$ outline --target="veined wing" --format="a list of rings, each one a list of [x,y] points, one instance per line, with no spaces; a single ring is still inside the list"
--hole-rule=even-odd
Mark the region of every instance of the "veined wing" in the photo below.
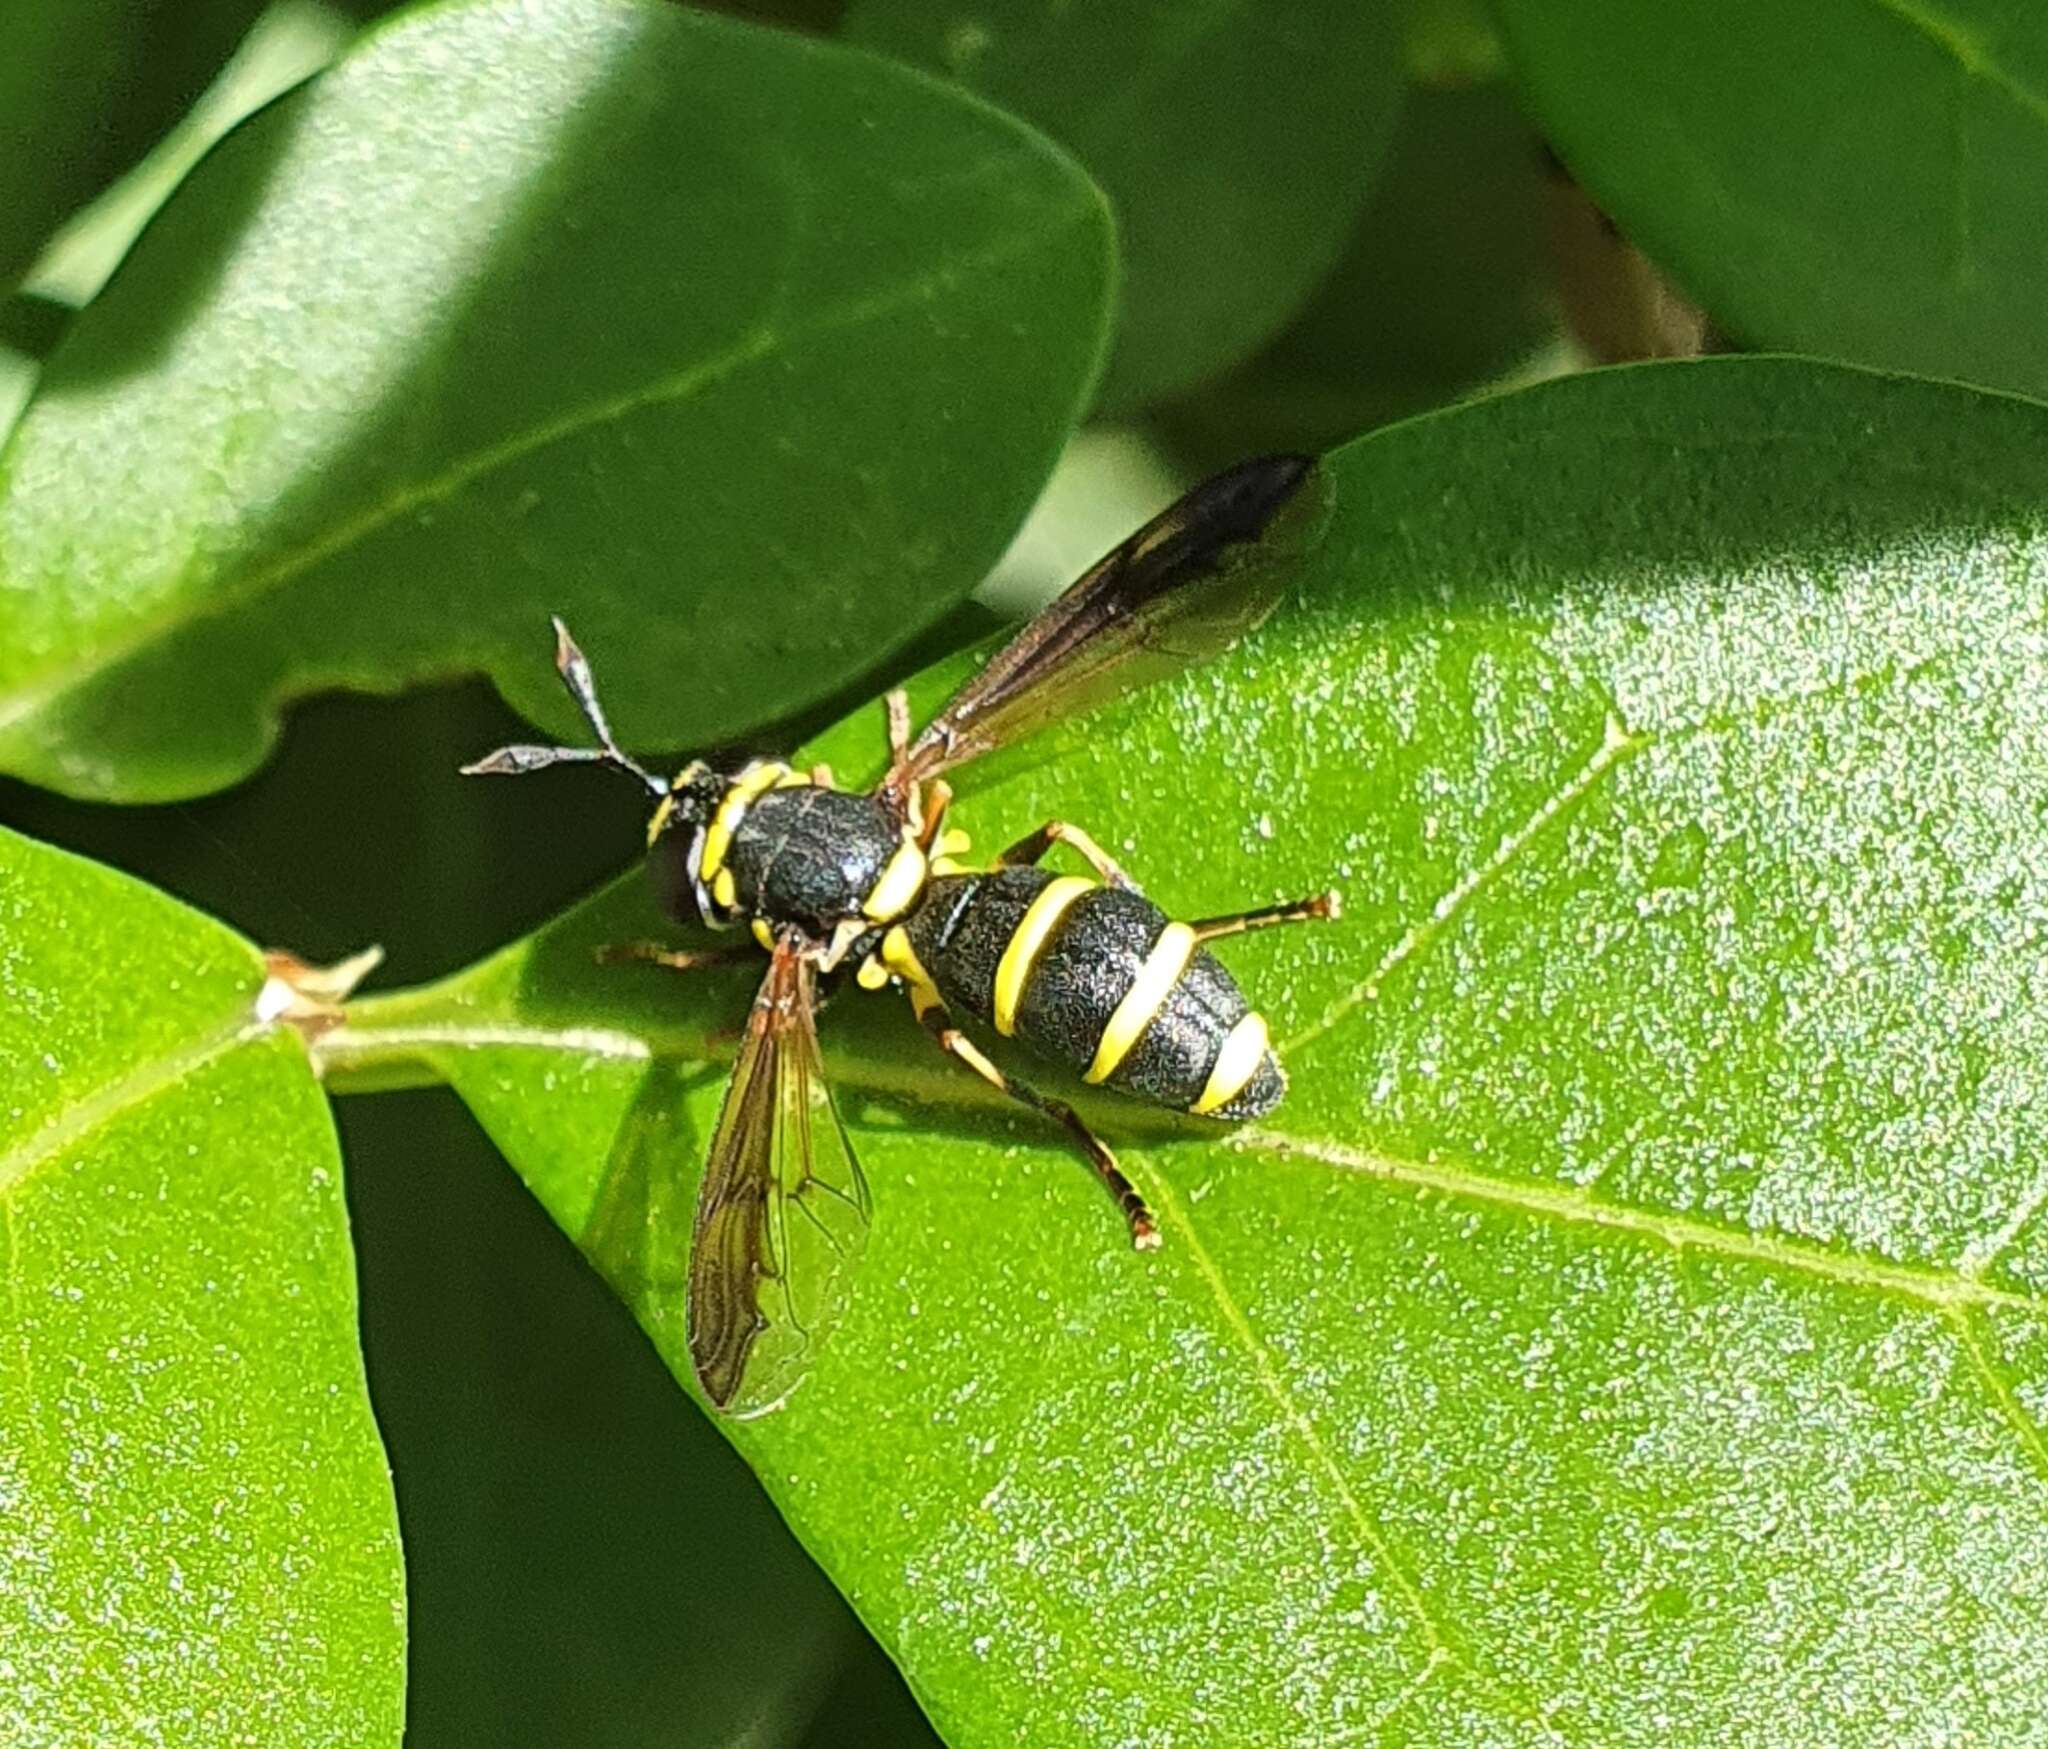
[[[699,1384],[716,1407],[745,1415],[773,1407],[791,1392],[838,1320],[869,1225],[869,1192],[826,1085],[815,1029],[815,972],[792,933],[779,939],[755,1001],[714,1133],[695,1211],[687,1296],[689,1349]]]
[[[1202,483],[1106,556],[1033,619],[951,698],[883,780],[883,793],[905,795],[914,784],[1027,735],[1052,720],[1075,715],[1217,654],[1264,619],[1289,584],[1327,521],[1329,487],[1310,457],[1279,455],[1248,460]]]

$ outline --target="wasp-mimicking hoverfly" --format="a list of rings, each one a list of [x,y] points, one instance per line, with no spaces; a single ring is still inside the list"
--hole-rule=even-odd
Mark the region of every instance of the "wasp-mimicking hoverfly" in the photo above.
[[[748,930],[769,956],[714,1131],[696,1203],[687,1280],[688,1349],[703,1392],[720,1409],[769,1406],[786,1396],[817,1347],[791,1296],[805,1266],[842,1277],[866,1236],[870,1195],[825,1083],[814,1021],[820,983],[850,973],[862,988],[902,987],[936,1043],[996,1088],[1062,1124],[1116,1199],[1139,1249],[1159,1244],[1151,1212],[1108,1148],[1072,1108],[1003,1072],[953,1022],[960,1014],[1127,1096],[1224,1121],[1264,1116],[1286,1087],[1262,1019],[1204,943],[1271,924],[1334,917],[1334,893],[1185,923],[1170,920],[1081,828],[1051,819],[980,869],[962,862],[966,838],[945,826],[951,791],[942,774],[1060,719],[1213,656],[1266,617],[1324,520],[1326,489],[1309,458],[1279,455],[1245,462],[1203,483],[1096,564],[998,651],[913,739],[903,692],[887,697],[890,767],[872,792],[841,791],[828,773],[761,759],[724,773],[698,760],[664,781],[616,746],[583,654],[557,619],[557,669],[599,744],[593,748],[507,746],[464,771],[521,774],[565,761],[603,763],[632,775],[656,797],[647,840],[664,910],[677,921]],[[748,945],[696,953],[640,942],[605,953],[685,970],[753,951]],[[1040,864],[1059,841],[1079,852],[1099,878],[1053,873]],[[758,1354],[757,1343],[780,1323],[789,1338]]]

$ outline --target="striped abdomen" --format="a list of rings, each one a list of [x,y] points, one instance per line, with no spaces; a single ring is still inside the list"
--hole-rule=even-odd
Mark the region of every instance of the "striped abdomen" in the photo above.
[[[918,907],[885,950],[890,969],[914,985],[927,982],[950,1010],[972,1016],[1067,1064],[1088,1080],[1167,1107],[1233,1120],[1260,1117],[1280,1102],[1285,1079],[1267,1044],[1267,1029],[1222,965],[1195,944],[1192,932],[1138,894],[1034,867],[1016,867],[983,874],[934,877]]]

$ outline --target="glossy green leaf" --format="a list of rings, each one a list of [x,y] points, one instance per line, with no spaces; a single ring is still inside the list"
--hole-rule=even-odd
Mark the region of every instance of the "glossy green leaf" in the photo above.
[[[845,1727],[819,1735],[816,1749],[911,1748],[929,1733],[888,1661],[780,1520],[744,1463],[674,1383],[622,1306],[557,1229],[457,1102],[438,1091],[345,1102],[336,1110],[360,1288],[362,1341],[379,1432],[397,1482],[406,1585],[405,1708],[408,1749],[534,1744],[591,1749],[732,1749],[773,1749],[813,1707]],[[500,944],[626,863],[643,834],[611,785],[481,784],[455,774],[467,750],[523,732],[485,686],[471,684],[382,701],[332,695],[298,712],[278,755],[253,782],[199,803],[110,809],[0,782],[0,817],[140,876],[262,941],[286,941],[319,959],[375,939],[386,948],[384,982],[417,977]],[[838,1693],[865,1671],[870,1679],[858,1700]]]
[[[1099,196],[1069,160],[1015,123],[917,75],[845,49],[629,0],[468,0],[396,14],[312,87],[235,129],[189,179],[57,352],[0,462],[0,765],[73,793],[166,798],[228,783],[262,758],[281,699],[320,686],[388,688],[426,675],[485,668],[519,710],[567,733],[573,720],[543,660],[550,609],[612,653],[606,681],[622,730],[644,745],[672,744],[761,722],[809,704],[943,614],[992,562],[1055,456],[1094,374],[1106,316],[1109,232]]]
[[[1294,1087],[1266,1124],[1224,1138],[1124,1103],[1086,1102],[1160,1212],[1165,1249],[1135,1255],[1099,1187],[1035,1116],[1005,1107],[925,1044],[901,1002],[848,994],[823,1020],[824,1046],[875,1191],[875,1224],[848,1318],[784,1413],[728,1428],[790,1520],[899,1660],[950,1742],[1880,1745],[2030,1741],[2048,1668],[2048,1135],[2037,1093],[2048,1058],[2045,636],[2048,412],[2024,403],[1791,361],[1731,360],[1595,373],[1389,429],[1330,458],[1339,518],[1293,602],[1212,669],[964,773],[958,817],[992,847],[1054,813],[1081,818],[1182,916],[1338,885],[1344,920],[1222,944],[1273,1019]],[[548,1208],[620,1288],[683,1379],[681,1283],[692,1181],[750,979],[593,966],[592,947],[654,926],[636,877],[450,983],[369,1004],[326,1044],[338,1084],[406,1074],[450,1079]],[[854,775],[879,762],[878,709],[820,747]]]
[[[0,1739],[29,1747],[111,1742],[398,1742],[402,1717],[404,1592],[391,1487],[368,1404],[357,1337],[355,1283],[332,1123],[297,1034],[258,1019],[261,959],[228,931],[114,872],[0,832],[0,1279]]]
[[[1497,0],[1511,58],[1536,117],[1574,174],[1627,233],[1742,341],[2048,393],[2048,334],[2039,320],[2039,288],[2048,270],[2048,12],[1999,0],[1725,0],[1675,7],[1648,0],[1603,0],[1564,8],[1534,0]]]
[[[1238,362],[1276,331],[1337,257],[1377,173],[1401,98],[1401,30],[1395,7],[1334,0],[1278,8],[1237,0],[1194,8],[1145,0],[1093,0],[1089,5],[1047,6],[1031,0],[854,0],[844,26],[847,36],[948,75],[1045,129],[1072,150],[1107,192],[1115,208],[1124,261],[1120,319],[1104,402],[1127,408],[1194,384]]]

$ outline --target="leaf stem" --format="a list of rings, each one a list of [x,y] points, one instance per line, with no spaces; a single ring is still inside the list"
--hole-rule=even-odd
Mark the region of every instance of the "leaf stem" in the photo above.
[[[360,1093],[395,1091],[449,1083],[448,1055],[478,1049],[534,1049],[642,1061],[652,1058],[653,1047],[637,1034],[614,1028],[509,1023],[479,1014],[470,999],[437,983],[369,998],[349,1006],[342,1023],[316,1035],[309,1046],[315,1071],[331,1093]]]

